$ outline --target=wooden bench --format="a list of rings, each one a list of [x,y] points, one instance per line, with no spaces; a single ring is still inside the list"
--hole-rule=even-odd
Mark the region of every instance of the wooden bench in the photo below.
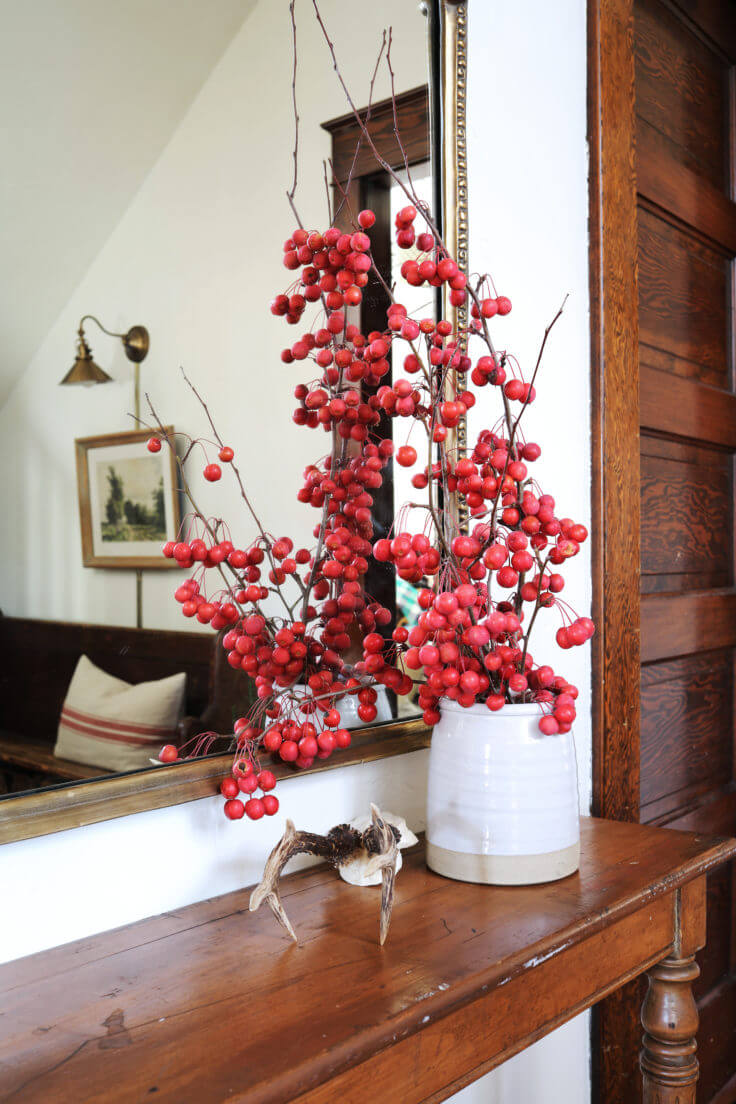
[[[242,890],[0,966],[0,1063],[3,1099],[32,1104],[112,1104],[154,1100],[161,1104],[240,1102],[247,1104],[370,1104],[436,1104],[637,975],[649,971],[650,987],[641,1016],[646,1030],[641,1062],[647,1102],[694,1104],[698,1065],[694,1055],[697,1013],[690,986],[699,972],[694,956],[705,943],[705,885],[707,873],[736,854],[736,842],[651,827],[583,818],[581,872],[548,886],[487,887],[449,881],[426,869],[421,846],[408,853],[398,880],[387,944],[378,946],[379,890],[350,887],[324,866],[283,879],[282,899],[301,942],[294,946],[267,908],[248,913],[249,891]]]
[[[200,731],[228,732],[234,715],[248,709],[250,682],[242,672],[232,672],[212,634],[170,631],[6,617],[0,616],[0,774],[6,793],[94,777],[109,772],[57,758],[53,751],[62,704],[79,657],[84,654],[103,671],[132,683],[158,679],[183,671],[187,676],[186,716],[179,727],[181,741]]]

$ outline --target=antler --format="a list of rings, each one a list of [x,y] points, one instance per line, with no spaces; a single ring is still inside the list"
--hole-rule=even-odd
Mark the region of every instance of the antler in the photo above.
[[[371,874],[380,869],[382,873],[382,893],[380,919],[380,944],[384,945],[391,918],[400,831],[385,821],[377,807],[371,803],[372,824],[363,833],[345,824],[334,827],[325,836],[296,830],[293,823],[287,819],[284,834],[267,859],[261,882],[252,891],[249,907],[251,912],[256,911],[265,900],[274,915],[296,943],[297,937],[282,904],[279,889],[279,877],[292,856],[302,853],[310,853],[325,859],[337,868],[362,849],[374,857],[369,865]]]
[[[297,937],[281,902],[278,881],[282,869],[293,855],[299,852],[296,830],[292,821],[287,819],[284,835],[268,857],[261,882],[253,891],[250,898],[249,908],[251,912],[256,911],[265,900],[276,918],[288,932],[293,940],[297,943]]]
[[[379,846],[379,850],[366,869],[366,874],[371,874],[380,869],[382,874],[382,893],[380,919],[380,945],[383,945],[387,936],[392,913],[395,880],[398,855],[398,841],[393,829],[382,817],[379,808],[372,803],[370,807],[373,825],[368,831],[374,831]]]

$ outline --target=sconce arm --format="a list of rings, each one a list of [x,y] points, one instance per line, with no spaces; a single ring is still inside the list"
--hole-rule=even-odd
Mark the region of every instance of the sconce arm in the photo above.
[[[80,340],[84,342],[84,323],[88,320],[93,321],[106,335],[121,339],[124,347],[126,358],[135,363],[141,363],[145,358],[149,350],[150,340],[148,330],[143,326],[137,325],[132,327],[125,333],[118,333],[110,331],[102,324],[96,316],[87,313],[80,320],[78,331]]]

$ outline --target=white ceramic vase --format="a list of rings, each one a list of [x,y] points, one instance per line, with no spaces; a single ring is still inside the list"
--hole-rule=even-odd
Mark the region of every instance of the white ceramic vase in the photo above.
[[[575,872],[579,865],[579,814],[576,757],[572,733],[544,736],[538,728],[542,708],[535,704],[506,705],[494,714],[483,704],[466,709],[449,700],[441,701],[441,720],[433,730],[430,755],[427,820],[427,863],[434,871],[456,880],[499,885],[531,884],[557,880]]]
[[[346,694],[335,704],[341,715],[341,726],[348,730],[363,727],[366,723],[358,715],[359,702],[356,694]],[[388,693],[386,687],[380,685],[375,688],[377,692],[377,698],[375,704],[377,711],[377,716],[371,724],[378,724],[393,719]],[[295,697],[303,697],[307,692],[304,684],[298,683],[291,688]]]
[[[358,715],[359,700],[356,694],[346,695],[336,703],[336,708],[340,711],[342,726],[346,729],[354,729],[367,725]],[[385,686],[376,686],[377,696],[375,704],[377,711],[376,719],[370,724],[378,724],[393,719],[387,690]]]

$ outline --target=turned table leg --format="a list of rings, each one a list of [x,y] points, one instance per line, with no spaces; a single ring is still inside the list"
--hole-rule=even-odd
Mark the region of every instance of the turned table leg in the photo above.
[[[643,1104],[695,1104],[699,1068],[696,1056],[696,1034],[698,1026],[698,1013],[692,991],[692,983],[699,975],[700,971],[692,955],[683,958],[667,957],[648,971],[649,987],[642,1008],[641,1021],[645,1030],[640,1058],[640,1066],[643,1077]]]

